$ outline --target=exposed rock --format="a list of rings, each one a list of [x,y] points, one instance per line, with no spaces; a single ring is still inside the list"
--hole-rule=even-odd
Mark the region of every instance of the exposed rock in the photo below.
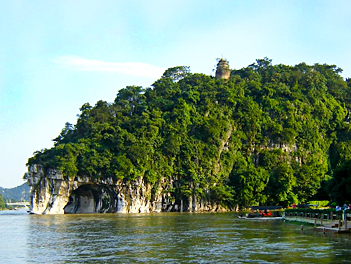
[[[176,203],[170,194],[166,193],[162,187],[174,183],[161,182],[158,188],[153,190],[153,194],[151,199],[151,191],[153,186],[144,182],[142,178],[128,183],[121,181],[116,182],[112,179],[93,179],[83,176],[78,176],[73,179],[65,177],[59,170],[49,169],[45,172],[41,165],[32,165],[25,176],[31,189],[31,213],[38,214],[57,214],[88,213],[143,213],[167,211],[188,211],[192,212],[201,211],[224,211],[225,209],[215,204],[205,201],[197,201],[194,196]]]

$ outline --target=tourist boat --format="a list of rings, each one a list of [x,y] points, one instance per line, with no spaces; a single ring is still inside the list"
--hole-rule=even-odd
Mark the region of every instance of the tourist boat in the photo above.
[[[252,219],[267,220],[280,219],[284,219],[284,212],[280,209],[282,209],[282,206],[250,206],[252,207],[247,207],[251,212],[246,214],[244,217],[241,213],[238,217],[238,218],[247,219]]]

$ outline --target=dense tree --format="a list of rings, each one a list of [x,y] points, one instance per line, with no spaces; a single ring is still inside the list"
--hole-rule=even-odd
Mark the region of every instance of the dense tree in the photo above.
[[[139,86],[129,86],[119,91],[113,103],[98,101],[94,107],[87,103],[81,106],[76,125],[66,123],[59,136],[54,139],[54,148],[38,151],[28,161],[28,165],[39,163],[46,168],[59,168],[67,178],[82,174],[94,178],[111,178],[122,181],[130,181],[139,177],[156,186],[162,181],[170,195],[176,201],[185,197],[212,200],[229,207],[259,204],[287,204],[307,201],[311,197],[334,176],[332,186],[346,177],[339,178],[341,171],[351,159],[350,106],[350,79],[345,80],[339,75],[342,70],[334,65],[316,64],[312,66],[302,63],[295,66],[273,65],[271,59],[263,58],[245,68],[232,71],[230,80],[217,79],[203,74],[191,74],[189,67],[181,66],[170,68],[149,88],[145,89]],[[332,189],[333,196],[337,201],[336,191]]]
[[[329,189],[331,193],[331,195],[334,201],[340,205],[342,205],[345,203],[350,204],[351,202],[351,160],[348,161],[341,164],[335,169],[333,177],[329,183]]]
[[[166,70],[162,76],[162,78],[170,78],[175,81],[178,81],[190,75],[190,67],[188,66],[176,66],[178,67],[173,67]]]
[[[6,205],[4,200],[1,194],[0,195],[0,210],[2,210],[6,208]]]

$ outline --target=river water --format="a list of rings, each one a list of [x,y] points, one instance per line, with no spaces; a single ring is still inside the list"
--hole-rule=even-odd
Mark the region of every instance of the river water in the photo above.
[[[250,220],[238,219],[235,213],[176,213],[142,214],[46,215],[28,215],[24,211],[0,211],[0,263],[351,263],[351,236],[347,235],[324,234],[312,231],[311,227],[305,227],[304,231],[300,231],[300,225],[279,220]]]

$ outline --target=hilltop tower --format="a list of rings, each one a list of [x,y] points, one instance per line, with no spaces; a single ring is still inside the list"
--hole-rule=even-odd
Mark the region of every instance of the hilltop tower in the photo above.
[[[229,63],[226,59],[221,58],[217,64],[216,75],[215,74],[216,79],[228,79],[230,78],[230,74]]]

